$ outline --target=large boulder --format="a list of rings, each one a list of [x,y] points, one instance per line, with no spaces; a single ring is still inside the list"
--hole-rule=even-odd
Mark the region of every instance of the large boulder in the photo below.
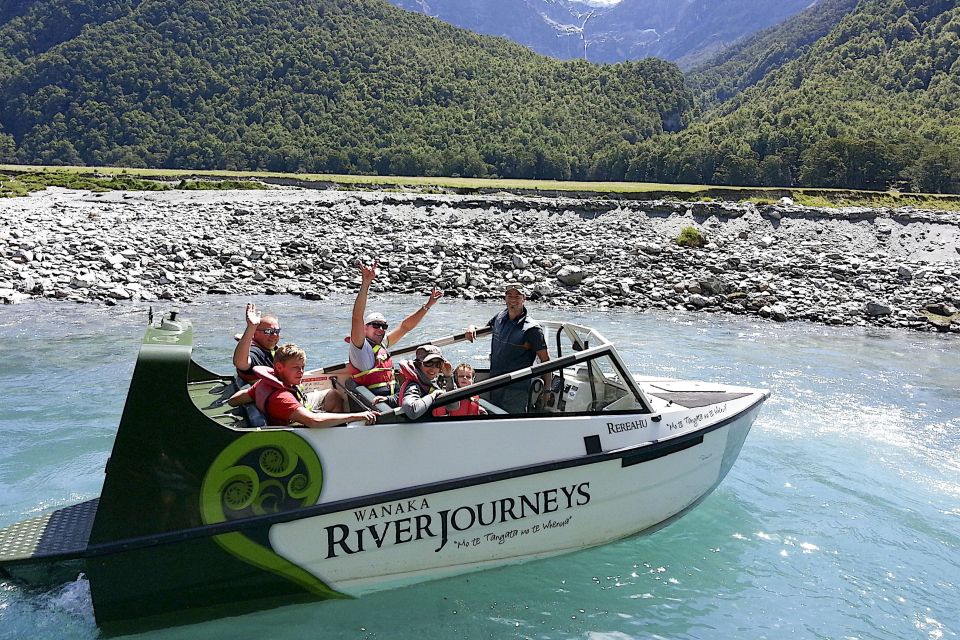
[[[893,313],[893,308],[887,303],[875,300],[866,302],[865,309],[866,314],[872,317],[886,316]]]
[[[579,285],[583,280],[585,276],[584,271],[578,266],[572,265],[568,265],[561,268],[556,275],[557,280],[564,284],[564,285],[573,286]]]

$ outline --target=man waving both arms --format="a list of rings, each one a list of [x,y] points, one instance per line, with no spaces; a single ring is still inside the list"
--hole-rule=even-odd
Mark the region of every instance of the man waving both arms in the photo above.
[[[366,387],[377,396],[385,398],[395,395],[397,385],[394,377],[393,362],[389,349],[419,324],[429,310],[443,295],[443,291],[434,286],[426,302],[391,330],[385,316],[378,312],[365,313],[370,285],[377,276],[377,260],[370,265],[360,264],[361,284],[352,312],[348,373],[358,384]]]

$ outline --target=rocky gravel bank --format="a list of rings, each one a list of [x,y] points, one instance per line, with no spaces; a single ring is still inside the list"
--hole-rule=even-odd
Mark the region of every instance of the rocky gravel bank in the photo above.
[[[504,281],[527,282],[539,304],[598,309],[617,307],[697,310],[759,316],[776,321],[800,320],[839,325],[867,325],[960,332],[960,214],[901,209],[820,209],[796,206],[786,200],[777,206],[730,203],[647,202],[503,196],[463,196],[295,190],[195,192],[112,192],[102,194],[52,189],[26,197],[0,200],[0,299],[10,303],[38,297],[111,304],[121,300],[184,300],[203,294],[292,294],[312,299],[356,291],[359,281],[356,260],[379,258],[382,269],[373,291],[424,292],[435,283],[454,298],[500,298]],[[675,244],[682,227],[698,228],[708,242],[700,249]]]

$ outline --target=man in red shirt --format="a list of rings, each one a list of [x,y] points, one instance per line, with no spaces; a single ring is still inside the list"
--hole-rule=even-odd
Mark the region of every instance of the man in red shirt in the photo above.
[[[314,404],[300,386],[305,370],[306,356],[302,349],[292,344],[285,344],[275,351],[273,368],[258,366],[254,367],[254,372],[260,377],[252,386],[239,391],[227,401],[232,407],[254,402],[270,426],[288,426],[293,423],[318,428],[333,427],[360,420],[370,425],[376,421],[377,413],[370,411],[351,413],[332,413],[315,410],[316,405],[323,404],[321,400]]]

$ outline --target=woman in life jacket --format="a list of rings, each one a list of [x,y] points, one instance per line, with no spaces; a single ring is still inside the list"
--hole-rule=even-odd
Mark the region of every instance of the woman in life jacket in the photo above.
[[[415,419],[425,414],[432,407],[436,400],[444,391],[439,381],[440,372],[445,368],[449,374],[450,365],[445,361],[439,348],[433,345],[426,345],[416,349],[416,360],[400,362],[399,370],[402,380],[396,399],[397,404],[409,419]],[[435,416],[446,415],[446,408],[439,408],[433,412]]]

